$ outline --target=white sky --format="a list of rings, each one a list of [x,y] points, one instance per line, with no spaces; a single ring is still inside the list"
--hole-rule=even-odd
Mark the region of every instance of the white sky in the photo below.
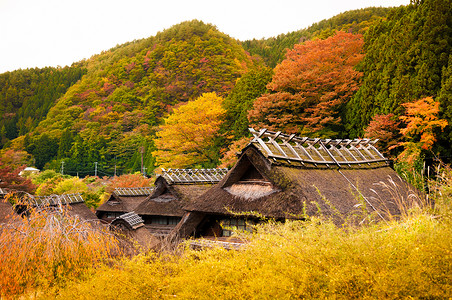
[[[312,24],[331,17],[348,10],[376,6],[390,7],[410,4],[410,0],[243,0],[216,1],[212,0],[125,0],[121,1],[113,0],[0,0],[0,73],[27,68],[51,66],[65,66],[92,56],[120,44],[137,39],[146,38],[183,21],[197,19],[217,26],[220,31],[234,38],[241,40],[266,38],[308,27]]]

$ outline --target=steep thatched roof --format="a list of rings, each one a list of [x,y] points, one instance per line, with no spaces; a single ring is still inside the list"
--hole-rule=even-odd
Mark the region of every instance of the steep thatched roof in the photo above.
[[[94,212],[89,208],[88,208],[84,202],[80,202],[76,203],[68,204],[67,207],[69,214],[73,216],[77,216],[82,219],[84,220],[91,221],[98,221],[98,219]]]
[[[175,169],[170,169],[172,173],[170,178],[168,177],[166,172],[155,180],[155,189],[153,193],[135,209],[135,212],[140,215],[176,216],[181,217],[184,213],[183,206],[199,196],[211,188],[214,182],[219,182],[220,178],[220,172],[216,173],[216,179],[214,179],[212,175],[208,180],[202,177],[195,178],[200,174],[199,170],[183,169],[185,170]],[[192,177],[193,173],[198,175]]]
[[[418,193],[398,176],[390,166],[390,162],[383,157],[374,146],[374,141],[366,140],[326,140],[302,138],[262,130],[261,132],[252,131],[255,139],[244,149],[238,162],[224,178],[209,191],[185,206],[185,210],[207,214],[228,215],[235,213],[250,212],[268,217],[302,219],[307,215],[323,214],[333,216],[339,223],[350,215],[363,209],[383,217],[388,213],[395,215],[400,213],[400,205],[407,202]]]
[[[140,204],[153,192],[154,188],[148,187],[138,187],[134,188],[119,188],[114,190],[110,197],[107,201],[97,208],[96,213],[98,215],[104,212],[131,212],[135,210],[138,206]]]

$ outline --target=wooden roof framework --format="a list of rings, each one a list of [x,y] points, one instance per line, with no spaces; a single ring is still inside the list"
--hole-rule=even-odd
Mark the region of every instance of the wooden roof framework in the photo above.
[[[149,195],[153,192],[154,188],[150,187],[134,187],[132,188],[116,188],[113,193],[119,196],[145,196]]]
[[[81,193],[77,193],[73,194],[54,195],[46,196],[31,196],[28,200],[30,204],[37,206],[50,205],[57,205],[61,203],[61,204],[65,205],[79,203],[83,203],[84,201],[83,197],[82,197]]]
[[[180,184],[206,183],[216,183],[220,181],[224,177],[229,170],[226,168],[220,168],[216,169],[167,169],[169,170],[162,169],[162,176],[171,184],[179,183]]]
[[[301,165],[305,165],[305,163],[312,164],[317,167],[319,165],[325,165],[329,167],[333,165],[340,167],[349,167],[364,164],[370,165],[376,163],[388,162],[386,158],[376,149],[374,145],[379,140],[361,139],[323,139],[317,138],[299,137],[294,134],[290,135],[284,134],[280,132],[272,132],[265,129],[256,132],[253,128],[248,128],[255,138],[250,142],[256,145],[260,149],[270,158],[274,160],[282,159],[290,163],[295,162],[301,163]]]

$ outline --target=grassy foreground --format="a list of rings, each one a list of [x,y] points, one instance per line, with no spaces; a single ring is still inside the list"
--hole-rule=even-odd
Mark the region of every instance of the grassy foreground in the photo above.
[[[418,208],[407,210],[400,220],[395,220],[356,227],[352,226],[336,227],[329,220],[315,219],[304,222],[270,223],[257,228],[248,245],[240,250],[232,251],[216,248],[199,251],[183,247],[168,254],[148,253],[129,258],[118,256],[117,244],[110,235],[77,224],[69,218],[51,215],[40,215],[28,222],[20,223],[11,230],[3,228],[0,237],[0,279],[1,297],[12,298],[65,299],[292,299],[452,299],[452,193],[451,180],[442,180],[429,189],[434,192],[431,196],[436,202],[435,208]]]
[[[449,215],[437,217],[424,213],[417,213],[407,217],[402,221],[370,226],[358,229],[336,227],[328,222],[314,220],[308,223],[291,222],[281,225],[270,225],[260,228],[247,247],[239,251],[230,251],[219,248],[201,251],[184,250],[181,255],[164,256],[153,254],[142,255],[128,260],[123,260],[112,267],[105,266],[92,272],[80,281],[71,283],[62,289],[44,292],[44,298],[53,297],[64,299],[160,299],[172,298],[193,299],[291,299],[295,298],[376,299],[418,298],[429,299],[446,299],[452,297],[452,223]]]

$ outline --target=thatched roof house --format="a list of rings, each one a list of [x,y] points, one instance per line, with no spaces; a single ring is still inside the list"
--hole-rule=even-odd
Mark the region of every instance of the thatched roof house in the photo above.
[[[188,212],[176,229],[174,234],[184,237],[191,234],[202,235],[228,236],[232,234],[231,230],[225,229],[226,226],[247,230],[251,223],[262,217],[268,217],[278,219],[301,219],[318,214],[330,216],[338,223],[344,222],[355,214],[362,219],[364,211],[379,218],[400,214],[400,205],[419,193],[401,179],[390,166],[390,162],[374,147],[375,142],[368,139],[342,140],[332,140],[314,139],[264,130],[258,132],[250,129],[254,137],[248,146],[244,148],[237,163],[223,179],[211,189],[184,207]],[[244,218],[243,213],[255,216]]]
[[[152,248],[156,249],[155,248],[159,245],[160,241],[154,236],[145,228],[143,219],[139,216],[133,212],[129,212],[118,217],[113,220],[110,224],[110,229],[116,232],[121,239],[130,244],[129,248],[135,249],[134,248],[136,242],[142,249],[142,250],[146,251]]]
[[[87,221],[96,221],[99,219],[97,217],[91,209],[87,207],[83,198],[79,192],[74,194],[53,195],[47,196],[31,196],[27,201],[27,205],[35,207],[45,208],[56,208],[67,209],[68,214],[72,216],[76,216],[81,219]]]
[[[151,232],[157,236],[165,236],[178,224],[185,212],[182,208],[211,188],[213,184],[217,183],[224,177],[228,170],[226,169],[172,169],[164,170],[163,168],[162,173],[155,181],[155,189],[153,193],[135,209],[135,212],[142,217],[146,226]]]
[[[126,213],[134,211],[137,207],[140,204],[152,193],[153,189],[152,187],[134,187],[132,188],[116,188],[110,196],[107,201],[97,208],[96,213],[97,217],[104,222],[109,223],[116,218]]]

